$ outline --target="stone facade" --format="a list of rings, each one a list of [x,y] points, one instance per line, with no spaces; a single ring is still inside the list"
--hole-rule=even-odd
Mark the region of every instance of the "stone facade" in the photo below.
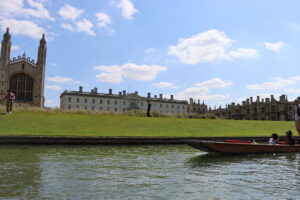
[[[293,102],[289,102],[286,95],[281,95],[279,99],[280,100],[276,100],[272,94],[270,98],[261,99],[258,95],[256,101],[253,101],[253,98],[251,97],[242,102],[242,105],[238,104],[232,103],[228,105],[224,108],[219,107],[218,109],[210,110],[209,112],[214,114],[218,118],[230,119],[243,120],[263,120],[284,121],[288,121],[293,119],[292,112],[292,106]]]
[[[4,98],[9,88],[16,96],[15,102],[19,104],[25,104],[42,107],[44,106],[44,84],[45,74],[46,52],[47,51],[46,42],[44,35],[40,41],[38,52],[37,62],[30,58],[26,56],[25,51],[22,56],[17,56],[19,57],[10,59],[11,47],[11,38],[8,27],[3,37],[1,49],[0,66],[0,104],[4,104],[5,102]]]
[[[202,115],[206,113],[207,113],[208,108],[206,104],[203,101],[201,104],[199,99],[198,102],[194,101],[191,97],[190,99],[190,102],[188,106],[188,113],[191,114],[195,114]]]
[[[97,88],[92,89],[91,92],[83,92],[81,85],[78,91],[69,91],[65,90],[60,97],[60,109],[65,110],[85,110],[99,112],[103,111],[110,112],[124,112],[128,110],[134,109],[141,110],[146,112],[148,107],[148,100],[151,104],[151,113],[155,112],[158,113],[169,114],[173,115],[180,114],[187,114],[187,110],[188,102],[184,101],[174,100],[174,96],[172,94],[170,99],[163,98],[163,96],[161,93],[158,98],[155,94],[153,98],[149,92],[147,97],[143,97],[138,94],[138,92],[132,93],[128,93],[124,90],[115,95],[110,88],[108,93],[98,93]]]

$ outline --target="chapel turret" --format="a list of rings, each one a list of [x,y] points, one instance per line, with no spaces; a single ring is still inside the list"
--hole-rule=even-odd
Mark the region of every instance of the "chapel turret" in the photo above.
[[[7,28],[5,34],[4,33],[1,47],[1,64],[3,65],[8,64],[10,58],[11,44],[11,36],[9,32],[9,28]]]

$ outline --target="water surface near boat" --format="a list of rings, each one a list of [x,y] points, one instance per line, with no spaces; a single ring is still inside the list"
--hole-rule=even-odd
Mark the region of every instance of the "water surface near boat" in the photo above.
[[[119,146],[28,146],[0,146],[0,198],[5,199],[56,199],[60,198],[69,199],[200,199],[288,199],[295,199],[300,198],[300,154],[296,153],[287,154],[245,155],[232,155],[208,154],[197,150],[186,145]]]

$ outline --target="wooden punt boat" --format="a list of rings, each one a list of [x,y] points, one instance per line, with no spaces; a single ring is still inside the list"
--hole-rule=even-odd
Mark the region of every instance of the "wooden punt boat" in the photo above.
[[[274,153],[287,153],[300,152],[300,145],[298,144],[294,145],[280,144],[273,145],[264,143],[254,143],[246,141],[235,141],[237,142],[231,141],[220,142],[212,141],[187,140],[186,143],[187,144],[193,147],[202,151],[208,152],[212,152],[230,154],[253,154]]]

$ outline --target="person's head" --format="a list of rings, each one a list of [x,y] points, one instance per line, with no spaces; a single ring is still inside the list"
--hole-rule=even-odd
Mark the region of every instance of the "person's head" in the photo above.
[[[276,133],[272,133],[272,138],[273,140],[277,140],[278,138],[278,134]]]
[[[292,131],[289,130],[285,132],[287,137],[292,137]]]
[[[11,93],[11,92],[10,88],[8,91],[7,89],[7,93]]]

